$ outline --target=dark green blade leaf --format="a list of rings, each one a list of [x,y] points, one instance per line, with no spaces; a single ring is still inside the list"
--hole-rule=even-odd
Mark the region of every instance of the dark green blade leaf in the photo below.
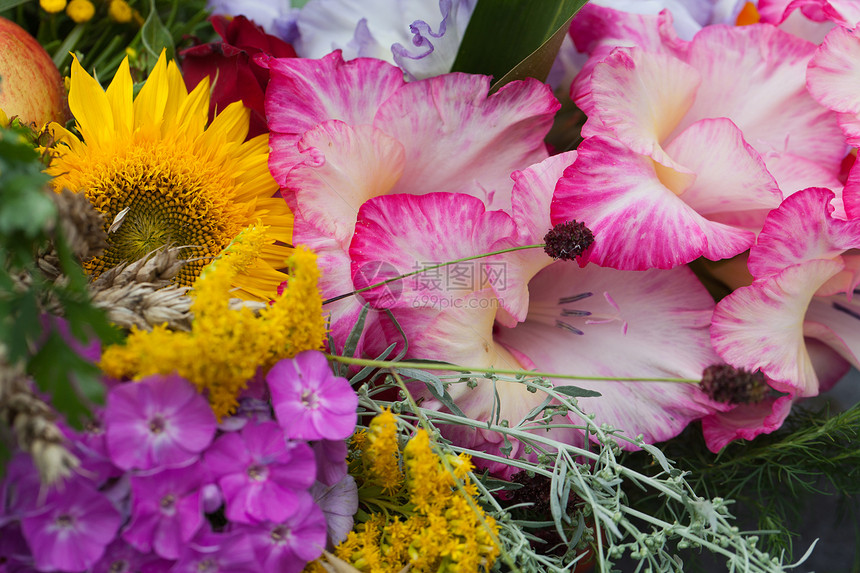
[[[600,393],[595,391],[581,388],[574,386],[558,386],[553,389],[562,394],[573,397],[601,397]]]
[[[588,0],[479,0],[468,26],[452,69],[454,71],[492,75],[497,80],[504,78],[508,81],[522,77],[534,77],[542,81],[546,78],[571,18]],[[552,40],[561,28],[565,29],[555,39],[557,44],[544,50],[539,49]],[[504,77],[517,67],[516,77]],[[500,80],[494,88],[501,86]]]

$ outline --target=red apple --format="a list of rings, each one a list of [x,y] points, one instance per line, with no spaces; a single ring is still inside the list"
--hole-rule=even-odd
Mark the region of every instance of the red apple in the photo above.
[[[34,123],[39,127],[50,121],[64,122],[67,114],[64,87],[59,73],[50,56],[33,37],[16,24],[4,18],[0,18],[0,107],[10,119],[16,115],[23,123]]]

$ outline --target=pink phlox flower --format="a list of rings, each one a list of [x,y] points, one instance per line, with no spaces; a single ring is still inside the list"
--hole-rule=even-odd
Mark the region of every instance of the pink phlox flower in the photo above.
[[[326,520],[322,510],[314,503],[310,495],[304,497],[300,506],[292,516],[281,522],[270,522],[259,524],[246,524],[236,525],[233,531],[246,536],[250,541],[261,573],[299,573],[307,563],[319,557],[326,547]]]
[[[109,392],[104,417],[107,445],[112,461],[119,467],[126,470],[133,469],[149,470],[154,468],[187,464],[196,458],[211,442],[216,430],[215,417],[206,399],[198,393],[191,383],[176,375],[148,377],[140,381],[118,385]]]
[[[73,452],[77,456],[81,463],[79,470],[81,474],[91,476],[96,486],[100,486],[111,479],[117,478],[123,475],[123,471],[112,462],[107,447],[103,418],[103,412],[98,412],[95,418],[88,421],[82,431],[78,432],[64,424],[60,426]]]
[[[146,475],[131,476],[132,502],[131,518],[122,535],[123,539],[143,553],[155,552],[159,556],[166,559],[177,559],[183,546],[195,536],[204,523],[202,489],[207,481],[207,475],[201,464],[194,464],[185,468],[166,469]]]
[[[21,521],[22,532],[32,553],[35,568],[41,571],[80,571],[88,569],[102,557],[107,546],[114,540],[121,523],[120,513],[104,495],[97,491],[83,477],[65,481],[61,489],[51,489],[46,495],[43,503],[38,503],[23,514]]]
[[[167,571],[172,565],[171,561],[165,560],[151,553],[145,554],[138,551],[122,538],[116,538],[107,548],[103,556],[91,569],[91,573],[159,573]]]
[[[266,376],[276,417],[287,439],[316,440],[323,439],[338,440],[347,438],[353,433],[357,419],[358,398],[346,379],[334,375],[324,355],[317,351],[306,351],[298,354],[295,358],[282,360],[273,366]]]
[[[276,422],[249,423],[239,432],[224,434],[215,441],[205,454],[206,464],[222,490],[226,503],[226,517],[233,522],[250,523],[268,521],[283,521],[296,510],[298,499],[314,483],[316,463],[311,447],[304,443],[288,443],[280,426]]]
[[[180,558],[172,568],[170,573],[258,573],[259,569],[250,541],[246,536],[239,533],[214,533],[210,531],[204,531],[183,548]]]

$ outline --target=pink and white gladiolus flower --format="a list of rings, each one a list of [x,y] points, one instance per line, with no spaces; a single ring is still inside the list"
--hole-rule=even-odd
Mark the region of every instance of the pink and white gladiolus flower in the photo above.
[[[728,363],[751,370],[761,369],[776,389],[800,396],[818,395],[820,382],[806,345],[806,338],[816,339],[828,345],[845,360],[856,366],[860,364],[860,307],[854,297],[860,276],[860,219],[845,221],[833,217],[833,193],[825,189],[810,188],[790,197],[769,216],[757,243],[750,253],[749,265],[754,281],[751,286],[739,288],[719,303],[713,318],[712,336],[716,350]]]
[[[739,27],[708,26],[688,42],[677,39],[664,25],[643,36],[637,47],[617,48],[607,56],[599,52],[588,76],[574,85],[573,98],[588,116],[577,161],[566,171],[555,192],[552,223],[578,218],[595,233],[596,242],[592,262],[621,269],[673,268],[702,256],[714,260],[732,257],[751,247],[768,211],[776,207],[784,196],[811,185],[837,188],[839,167],[845,152],[834,113],[819,105],[805,90],[805,70],[816,46],[767,25]]]
[[[714,302],[690,271],[684,268],[638,272],[577,265],[568,261],[555,261],[537,248],[471,261],[472,287],[435,288],[434,277],[418,275],[407,280],[395,301],[379,288],[365,293],[372,304],[389,307],[408,337],[410,357],[435,359],[477,368],[520,369],[599,377],[677,377],[699,379],[705,367],[718,361],[709,341],[708,326]],[[389,260],[395,277],[400,270],[440,259],[453,260],[518,245],[539,244],[549,227],[549,209],[553,186],[573,154],[555,156],[513,175],[512,214],[486,210],[481,201],[467,195],[442,193],[419,196],[395,195],[376,197],[362,206],[350,250],[356,286],[364,286],[359,270],[366,261]],[[673,438],[690,422],[725,407],[710,400],[694,383],[555,381],[555,385],[574,385],[600,392],[601,397],[579,399],[580,405],[600,423],[608,423],[633,438],[641,434],[647,443]],[[466,416],[479,420],[492,419],[495,391],[500,399],[498,415],[513,426],[519,424],[544,398],[516,382],[480,380],[474,389],[462,384],[449,386],[449,393]],[[459,443],[498,454],[503,445],[502,436],[486,430],[458,430],[449,437]],[[583,441],[581,429],[555,429],[554,438],[570,443]],[[386,326],[389,342],[402,342],[396,329]],[[521,444],[515,444],[514,457],[523,455]],[[435,403],[424,391],[425,406]]]
[[[758,406],[718,416],[705,422],[705,432],[714,436],[713,450],[730,439],[772,431],[779,426],[790,408],[791,398],[813,396],[833,385],[846,371],[849,365],[860,366],[860,305],[854,297],[860,290],[860,219],[846,221],[834,217],[833,193],[826,189],[810,188],[789,197],[768,218],[749,259],[749,268],[754,280],[751,285],[739,288],[720,302],[715,310],[711,331],[714,347],[724,360],[733,366],[763,371],[772,387],[789,395]]]
[[[512,82],[489,97],[490,77],[454,73],[406,84],[401,70],[380,60],[361,58],[347,62],[336,52],[319,60],[287,59],[265,61],[271,72],[266,108],[271,134],[270,168],[296,218],[293,242],[307,245],[318,253],[323,276],[319,286],[325,299],[352,292],[350,247],[360,206],[377,195],[455,192],[476,196],[490,209],[511,210],[511,173],[548,157],[543,139],[559,106],[548,87],[535,80]],[[359,295],[325,306],[331,314],[331,334],[337,345],[342,345],[355,323],[365,300]],[[376,317],[370,315],[365,333],[375,328]],[[368,267],[370,276],[378,269],[381,259]]]

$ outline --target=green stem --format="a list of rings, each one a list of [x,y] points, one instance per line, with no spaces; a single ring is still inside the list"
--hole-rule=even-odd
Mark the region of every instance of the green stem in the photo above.
[[[429,370],[437,370],[461,372],[467,374],[481,373],[491,375],[497,374],[560,379],[573,380],[602,381],[637,382],[668,382],[690,384],[698,384],[700,380],[692,379],[660,377],[650,378],[634,378],[585,376],[511,369],[500,369],[468,367],[454,365],[414,362],[402,362],[365,359],[325,354],[329,359],[341,363],[362,366],[368,366],[387,369],[392,368],[407,368]]]
[[[537,248],[544,248],[546,244],[535,244],[523,246],[513,247],[497,251],[471,256],[434,265],[429,266],[365,287],[326,300],[322,303],[323,305],[338,301],[349,297],[384,285],[396,281],[425,272],[435,270],[450,265],[507,253],[522,250]]]

